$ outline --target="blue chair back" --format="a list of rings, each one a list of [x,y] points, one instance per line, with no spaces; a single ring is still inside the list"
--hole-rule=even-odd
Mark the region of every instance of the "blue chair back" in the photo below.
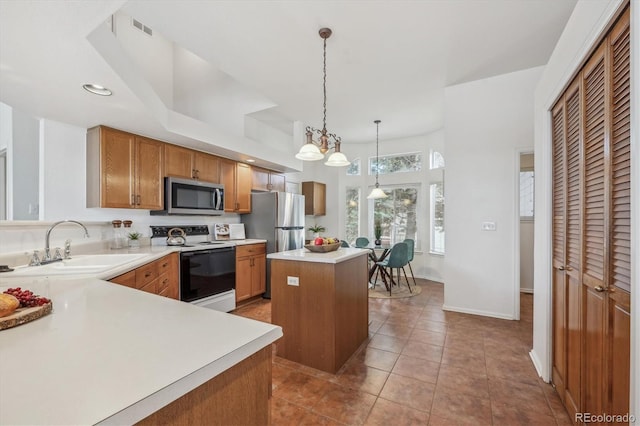
[[[343,240],[341,240],[341,247],[346,247],[346,248],[350,247],[349,243],[347,241]]]
[[[355,247],[358,248],[363,248],[369,245],[369,241],[368,238],[364,237],[358,237],[355,242]]]
[[[413,261],[414,255],[415,241],[412,239],[405,239],[403,242],[407,244],[408,248],[408,260],[409,262]]]
[[[404,241],[399,243],[395,244],[392,248],[388,258],[387,267],[394,268],[398,268],[403,267],[408,264],[408,246]]]

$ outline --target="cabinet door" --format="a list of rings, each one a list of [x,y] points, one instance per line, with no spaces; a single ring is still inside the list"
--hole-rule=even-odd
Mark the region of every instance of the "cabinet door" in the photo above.
[[[144,209],[159,210],[163,208],[163,143],[148,138],[136,137],[136,177],[135,182],[136,188],[135,207]]]
[[[199,152],[195,152],[194,157],[194,166],[196,174],[196,179],[213,183],[219,183],[220,181],[219,158],[215,156]]]
[[[110,280],[110,282],[116,283],[122,285],[132,288],[136,288],[136,274],[135,270],[134,270],[115,277]]]
[[[134,155],[135,139],[134,135],[128,133],[106,128],[101,128],[100,133],[101,200],[100,201],[100,207],[121,208],[133,208],[135,203],[134,194],[135,189],[133,180],[134,172]]]
[[[159,286],[160,288],[161,294],[167,297],[175,299],[179,299],[179,257],[178,253],[173,253],[166,256],[157,261],[158,272],[161,277]],[[162,291],[164,288],[164,294]]]
[[[251,263],[252,265],[251,257],[244,257],[236,260],[236,301],[241,301],[251,297],[252,285],[252,270]]]
[[[251,166],[241,163],[237,163],[236,182],[236,191],[237,213],[251,213],[251,198],[252,176]]]
[[[270,191],[269,180],[269,171],[255,167],[252,167],[252,189],[260,191]]]
[[[253,296],[261,294],[266,291],[266,255],[259,255],[252,257],[252,282],[251,295]]]
[[[165,175],[168,176],[190,179],[194,177],[194,166],[192,163],[193,151],[189,149],[169,144],[164,144]]]
[[[220,160],[220,183],[224,184],[225,198],[224,212],[235,212],[237,207],[236,200],[236,167],[235,162],[227,160]]]
[[[285,179],[285,175],[271,172],[270,177],[270,190],[272,191],[285,192],[286,188]]]

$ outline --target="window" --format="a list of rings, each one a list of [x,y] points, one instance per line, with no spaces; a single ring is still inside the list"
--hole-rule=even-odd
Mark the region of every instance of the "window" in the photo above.
[[[359,226],[360,216],[360,195],[361,191],[359,187],[346,187],[346,206],[345,234],[344,239],[351,244],[355,242],[356,238],[360,236]]]
[[[443,168],[445,167],[445,163],[443,155],[440,152],[432,150],[430,154],[430,170]]]
[[[373,212],[373,219],[368,221],[370,224],[369,235],[374,236],[374,223],[379,220],[382,228],[382,238],[383,243],[387,243],[394,244],[402,241],[407,238],[413,239],[416,244],[416,249],[419,249],[417,213],[417,205],[419,189],[419,185],[407,185],[400,187],[380,187],[388,196],[387,198],[370,200],[370,206],[373,206],[369,210]]]
[[[361,162],[359,158],[355,158],[347,168],[346,171],[346,175],[349,176],[359,176],[361,173]]]
[[[378,170],[379,174],[385,174],[403,172],[415,172],[420,171],[422,167],[421,154],[419,153],[411,153],[407,154],[398,154],[379,157]],[[369,175],[375,175],[376,171],[376,164],[375,157],[369,157]]]
[[[520,171],[520,219],[533,219],[534,215],[534,171]]]
[[[444,187],[443,182],[430,184],[430,227],[431,231],[430,246],[430,252],[438,254],[444,254],[445,250],[444,212],[445,203],[444,200]]]

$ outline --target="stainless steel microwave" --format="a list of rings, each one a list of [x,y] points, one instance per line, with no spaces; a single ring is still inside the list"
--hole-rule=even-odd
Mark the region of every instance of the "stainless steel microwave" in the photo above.
[[[224,212],[224,186],[221,184],[216,184],[194,180],[185,179],[170,177],[165,177],[164,210],[152,210],[150,215],[222,215]]]

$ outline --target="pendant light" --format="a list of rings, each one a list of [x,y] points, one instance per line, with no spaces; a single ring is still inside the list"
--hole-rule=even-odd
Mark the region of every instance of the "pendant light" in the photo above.
[[[374,122],[376,125],[376,161],[375,165],[376,169],[376,175],[375,173],[376,180],[375,187],[367,197],[367,199],[380,199],[389,197],[379,187],[378,177],[379,173],[379,132],[378,132],[380,120],[375,120]]]
[[[305,161],[314,161],[323,159],[326,152],[333,148],[335,152],[331,154],[324,164],[328,166],[340,167],[349,165],[350,163],[344,154],[340,152],[341,138],[327,131],[326,124],[326,42],[333,32],[328,28],[323,28],[319,30],[319,34],[323,41],[323,95],[324,99],[323,104],[323,127],[321,130],[308,126],[306,128],[306,142],[295,156],[298,159]],[[313,133],[319,134],[319,141],[313,141]]]

